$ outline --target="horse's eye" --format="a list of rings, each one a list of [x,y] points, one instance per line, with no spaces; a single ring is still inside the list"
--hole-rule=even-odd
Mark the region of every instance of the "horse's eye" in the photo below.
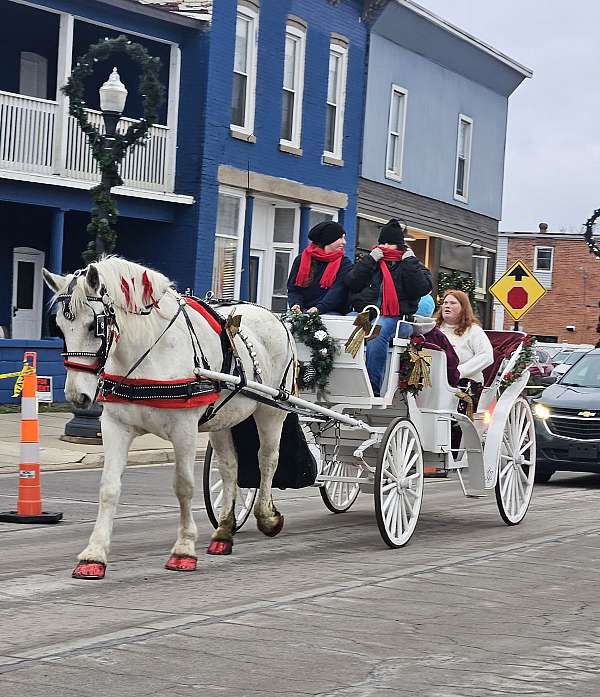
[[[96,326],[95,322],[91,322],[87,327],[88,331],[93,332],[95,332]]]

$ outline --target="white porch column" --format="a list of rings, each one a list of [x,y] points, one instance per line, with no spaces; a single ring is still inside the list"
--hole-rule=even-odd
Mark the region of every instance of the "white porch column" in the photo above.
[[[169,86],[167,100],[167,125],[169,129],[167,151],[166,156],[164,180],[165,190],[169,192],[174,192],[175,186],[176,159],[177,151],[177,138],[180,82],[181,60],[181,51],[178,45],[172,45],[170,53],[169,74]]]
[[[61,92],[61,87],[65,85],[71,73],[72,61],[74,16],[61,12],[59,30],[59,39],[57,69],[57,90],[56,99],[58,106],[54,127],[53,172],[57,174],[64,174],[66,167],[69,99]]]

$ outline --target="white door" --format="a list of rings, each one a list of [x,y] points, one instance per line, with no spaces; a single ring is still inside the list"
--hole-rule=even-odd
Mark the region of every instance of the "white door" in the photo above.
[[[13,250],[13,280],[11,337],[19,339],[39,339],[41,335],[42,314],[43,306],[43,293],[42,270],[44,262],[44,252],[35,249],[19,247]]]

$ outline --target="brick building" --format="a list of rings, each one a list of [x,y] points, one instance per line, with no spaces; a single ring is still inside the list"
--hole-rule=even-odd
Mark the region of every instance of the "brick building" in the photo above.
[[[547,290],[546,294],[520,322],[520,327],[531,334],[537,335],[539,340],[575,343],[596,344],[600,337],[597,332],[600,309],[600,265],[595,257],[590,254],[581,234],[548,231],[546,223],[540,223],[538,232],[504,232],[499,234],[496,269],[496,278],[500,277],[511,264],[518,260],[523,261],[534,273]],[[498,302],[494,303],[494,328],[499,329],[510,329],[514,323]]]

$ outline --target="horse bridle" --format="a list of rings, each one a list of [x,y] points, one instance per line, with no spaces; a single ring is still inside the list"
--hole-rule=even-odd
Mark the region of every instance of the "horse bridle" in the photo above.
[[[110,340],[109,336],[109,330],[118,329],[113,305],[104,285],[99,288],[99,295],[95,296],[86,295],[87,302],[94,315],[95,336],[101,340],[101,344],[97,352],[79,351],[64,351],[61,355],[64,360],[64,366],[69,369],[92,373],[98,375],[105,366],[114,337],[114,331],[110,331]],[[53,304],[61,301],[63,315],[65,319],[71,322],[75,320],[75,315],[71,307],[72,295],[78,279],[85,270],[76,270],[65,292],[54,297]],[[97,360],[92,364],[87,364],[71,361],[73,357],[86,358],[94,358]],[[102,312],[97,312],[91,303],[100,303],[102,307]]]

